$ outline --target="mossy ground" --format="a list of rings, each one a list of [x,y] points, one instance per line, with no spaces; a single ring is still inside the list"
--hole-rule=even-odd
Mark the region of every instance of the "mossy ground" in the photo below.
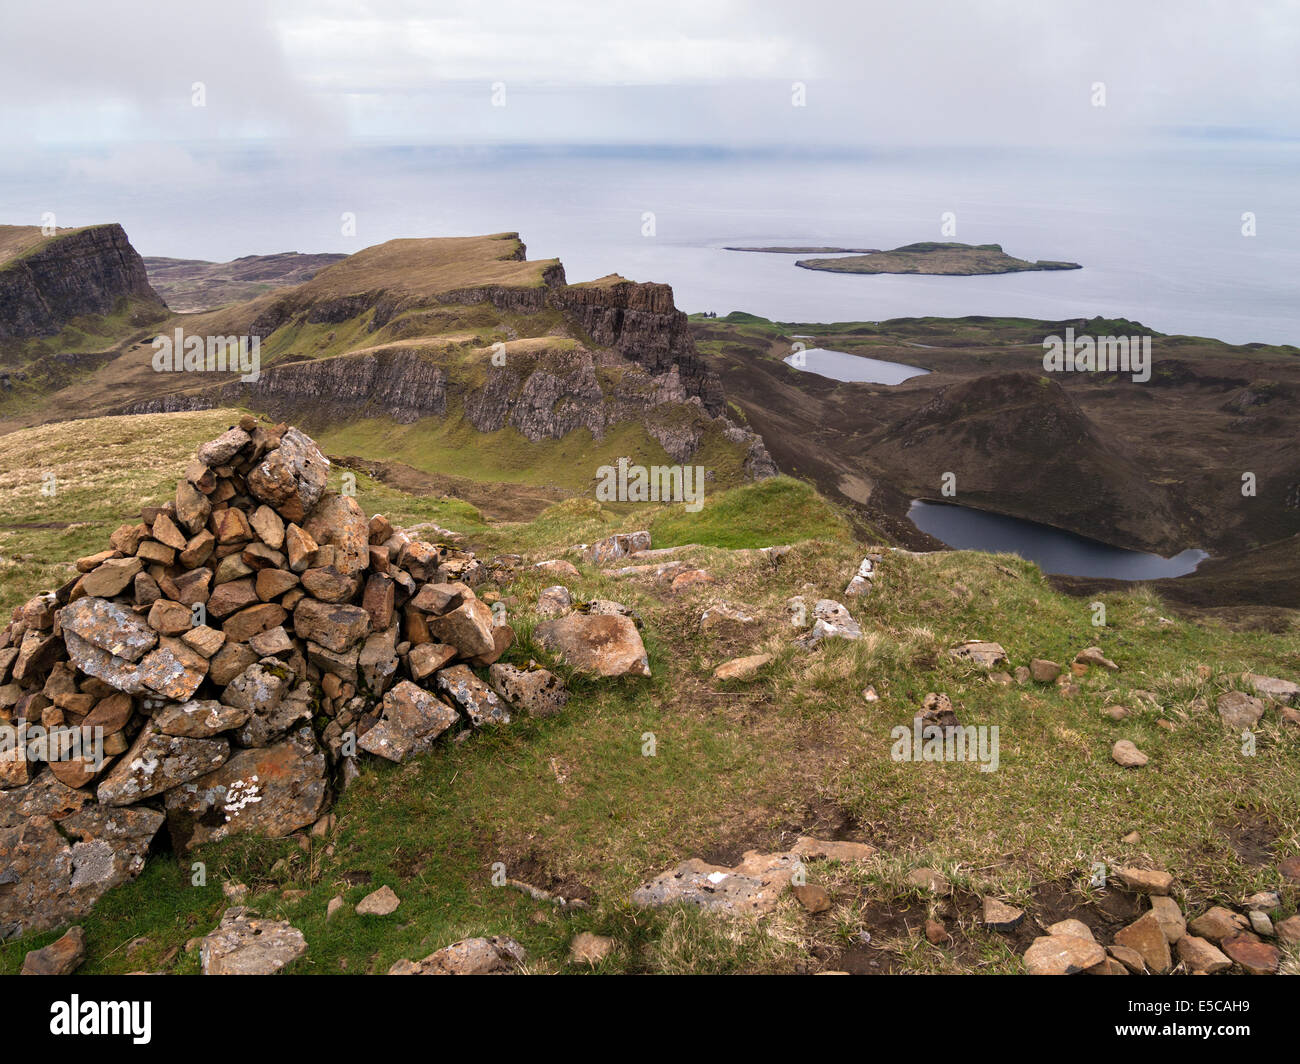
[[[531,971],[568,971],[567,942],[581,929],[612,935],[619,945],[602,972],[785,972],[835,966],[871,932],[870,954],[891,971],[1019,971],[1019,957],[1006,939],[983,929],[962,898],[987,891],[1034,910],[1043,884],[1065,884],[1080,904],[1089,904],[1087,881],[1096,862],[1146,864],[1170,870],[1186,910],[1278,887],[1277,860],[1300,851],[1296,812],[1300,729],[1282,725],[1273,706],[1259,725],[1254,757],[1220,723],[1213,700],[1246,669],[1290,678],[1300,674],[1300,633],[1239,632],[1177,620],[1144,588],[1105,596],[1106,626],[1094,627],[1091,603],[1055,593],[1036,567],[1010,555],[887,553],[870,597],[843,599],[844,587],[865,551],[810,489],[787,478],[711,496],[700,514],[656,507],[610,510],[587,498],[558,504],[527,524],[492,524],[461,501],[412,497],[358,476],[358,502],[399,522],[437,520],[486,553],[513,551],[537,561],[613,531],[651,527],[658,545],[702,543],[680,555],[710,571],[718,583],[679,594],[647,578],[614,579],[581,562],[574,597],[618,599],[641,615],[653,678],[597,682],[568,674],[575,696],[558,718],[519,720],[399,766],[367,760],[362,778],[337,801],[337,829],[329,838],[229,840],[179,859],[162,845],[138,880],[107,895],[87,919],[87,972],[198,971],[184,943],[213,929],[225,905],[223,881],[248,884],[253,907],[301,927],[310,946],[296,972],[378,972],[469,935],[511,934],[529,949]],[[63,562],[94,549],[141,504],[165,498],[194,446],[230,424],[230,411],[63,424],[12,435],[0,465],[0,604],[7,608],[67,577]],[[640,881],[693,855],[731,864],[745,848],[785,848],[800,833],[854,837],[878,846],[879,857],[863,867],[810,864],[808,877],[831,890],[834,909],[814,918],[788,897],[761,921],[733,921],[689,911],[637,911],[627,900]],[[891,729],[909,723],[928,690],[948,693],[963,724],[999,726],[1000,767],[986,774],[970,763],[895,762]],[[999,640],[1017,665],[1039,656],[1067,663],[1079,648],[1097,643],[1122,667],[1114,673],[1090,669],[1073,697],[1050,685],[1000,686],[945,651],[968,637]],[[846,600],[867,635],[807,652],[794,648],[784,603],[793,594]],[[519,639],[506,661],[548,660],[532,640],[536,594],[555,577],[528,569],[502,591]],[[757,623],[744,631],[702,634],[695,621],[718,598],[748,606]],[[515,878],[590,903],[591,909],[564,911],[491,882],[497,861]],[[775,659],[753,682],[718,684],[710,675],[721,660],[761,651]],[[940,904],[906,885],[907,872],[922,865],[945,871],[960,894]],[[385,883],[403,900],[391,917],[357,917],[351,907]],[[0,971],[16,971],[25,952],[55,938],[57,930],[0,945]],[[1152,758],[1144,769],[1122,770],[1108,755],[1116,738],[1130,738]],[[930,946],[919,932],[944,903],[952,947]],[[778,563],[742,548],[797,543]],[[52,499],[38,495],[45,469],[64,485]],[[1099,715],[1112,702],[1134,711],[1120,724]],[[337,893],[348,903],[327,923],[325,905]],[[207,885],[192,886],[194,861],[203,863]],[[860,693],[870,683],[882,697],[868,704]]]

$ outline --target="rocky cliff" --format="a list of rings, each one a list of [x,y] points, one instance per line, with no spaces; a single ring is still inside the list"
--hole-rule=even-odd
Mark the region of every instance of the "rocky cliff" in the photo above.
[[[101,315],[111,313],[125,297],[165,308],[162,300],[150,287],[144,262],[131,245],[124,230],[117,223],[61,232],[0,263],[0,340],[21,339],[56,334],[70,318],[88,314]],[[4,227],[11,235],[24,236],[28,227]]]
[[[720,381],[706,366],[697,353],[689,331],[687,316],[676,308],[671,287],[664,284],[634,282],[614,276],[590,283],[564,286],[552,294],[552,302],[600,346],[612,348],[655,374],[664,373],[676,365],[688,395],[698,396],[710,414],[719,415],[726,405]]]

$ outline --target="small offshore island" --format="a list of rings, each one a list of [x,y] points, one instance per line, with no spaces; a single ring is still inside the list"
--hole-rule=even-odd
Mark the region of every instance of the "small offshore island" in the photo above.
[[[1043,260],[1032,262],[1007,255],[999,244],[970,245],[952,242],[922,242],[906,245],[889,251],[827,259],[806,259],[796,261],[795,265],[807,269],[846,273],[881,274],[984,275],[1016,272],[1082,269],[1079,263]]]
[[[795,265],[806,269],[830,272],[872,274],[918,274],[967,276],[1036,271],[1071,270],[1083,268],[1079,263],[1043,260],[1032,262],[1007,255],[999,244],[970,245],[954,242],[921,242],[907,245],[888,251],[876,251],[848,254],[835,258],[817,258],[797,260]],[[830,251],[853,252],[857,249],[753,248],[731,250],[761,251],[771,253],[826,253]]]

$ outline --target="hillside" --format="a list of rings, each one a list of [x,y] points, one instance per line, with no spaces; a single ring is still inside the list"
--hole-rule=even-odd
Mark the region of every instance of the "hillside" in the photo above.
[[[392,240],[322,268],[303,282],[213,310],[174,316],[130,338],[74,375],[30,374],[0,402],[0,430],[95,414],[189,410],[236,404],[302,423],[332,445],[362,459],[388,460],[395,446],[416,469],[432,473],[469,456],[481,480],[530,478],[534,484],[583,491],[600,468],[622,455],[648,465],[706,461],[719,487],[774,472],[760,439],[728,418],[717,381],[702,365],[670,287],[611,278],[569,286],[559,261],[530,262],[517,233],[479,237]],[[256,337],[260,359],[257,373],[156,372],[153,336],[171,337],[176,330],[201,337]]]
[[[1296,632],[1278,636],[1166,619],[1159,599],[1143,589],[1105,593],[1106,626],[1018,558],[954,552],[918,556],[879,548],[870,586],[858,597],[844,591],[864,555],[834,511],[801,483],[780,477],[717,495],[695,516],[676,507],[607,509],[588,500],[562,503],[523,523],[493,523],[462,502],[403,494],[357,471],[355,504],[398,528],[438,527],[446,559],[476,553],[483,570],[469,577],[480,600],[500,604],[515,639],[499,662],[554,670],[571,693],[561,710],[451,732],[396,764],[367,752],[327,813],[271,838],[228,832],[181,855],[164,832],[137,876],[106,892],[83,918],[86,972],[196,972],[212,963],[211,946],[197,947],[236,898],[299,936],[288,971],[370,973],[398,970],[467,937],[508,936],[528,972],[1019,972],[1037,965],[1031,948],[1056,920],[1078,919],[1104,947],[1125,942],[1163,888],[1197,929],[1249,964],[1262,953],[1231,940],[1247,897],[1279,890],[1270,912],[1281,934],[1292,934],[1299,839],[1291,822],[1300,718],[1283,696],[1261,700],[1255,757],[1240,756],[1240,737],[1220,716],[1251,690],[1242,672],[1293,677],[1300,665]],[[0,458],[0,509],[15,522],[0,531],[5,606],[82,576],[70,562],[99,547],[122,519],[150,518],[157,532],[198,445],[234,423],[236,410],[84,420],[74,435],[52,425],[11,434]],[[660,873],[691,857],[726,870],[750,851],[803,854],[809,891],[784,891],[753,916],[656,901]],[[617,603],[636,616],[651,675],[600,679],[567,665],[545,644],[547,619],[581,612],[556,603],[556,583],[580,603]],[[963,762],[898,760],[894,728],[909,728],[932,692],[945,692],[962,724],[1001,729],[996,771]],[[86,795],[57,790],[47,780],[0,791],[0,833],[20,818],[63,817],[65,831],[86,831]],[[791,596],[846,602],[862,637],[811,636],[791,621]],[[602,560],[573,546],[646,528],[650,552]],[[64,930],[56,924],[0,944],[0,967],[9,972]],[[997,639],[1009,659],[987,668],[949,651],[971,638]],[[1139,967],[1193,966],[1193,955],[1145,945],[1142,953],[1116,953]],[[1038,659],[1067,662],[1094,644],[1117,666],[1077,664],[1052,681]],[[1110,751],[1123,738],[1150,758],[1141,768],[1121,768]],[[336,701],[328,692],[312,725],[327,744]],[[1296,971],[1295,940],[1279,939],[1269,962]],[[312,689],[338,664],[313,652]],[[388,887],[400,908],[357,905]],[[146,798],[112,814],[146,816],[159,800]],[[51,471],[63,487],[51,497],[32,489]],[[39,602],[21,613],[37,634],[45,611]],[[264,422],[253,428],[268,445],[285,431]],[[333,466],[323,487],[329,495],[350,471]],[[195,859],[207,870],[202,886],[191,883]],[[739,670],[735,658],[769,655]]]
[[[198,260],[145,256],[144,261],[151,285],[166,301],[169,307],[178,312],[195,312],[254,298],[275,289],[300,284],[310,279],[321,269],[346,257],[337,253],[309,254],[290,252],[268,255],[252,255],[221,263]]]
[[[1054,322],[980,317],[825,323],[776,323],[738,312],[719,319],[695,318],[691,324],[700,350],[751,427],[764,436],[779,470],[809,478],[850,512],[867,535],[877,530],[900,544],[929,549],[936,545],[905,517],[912,498],[939,499],[944,473],[954,474],[958,502],[1054,525],[1103,542],[1170,555],[1194,546],[1215,556],[1203,573],[1158,582],[1163,594],[1194,608],[1240,607],[1258,619],[1257,607],[1269,607],[1284,626],[1300,601],[1300,575],[1295,536],[1300,530],[1300,455],[1290,443],[1299,426],[1287,398],[1300,384],[1300,359],[1294,346],[1227,345],[1211,339],[1156,334],[1133,321],[1097,319]],[[1114,373],[1044,373],[1042,340],[1070,328],[1080,335],[1153,335],[1151,379],[1143,384]],[[798,337],[807,345],[916,366],[931,372],[895,386],[842,382],[792,368],[785,361]],[[1063,581],[1081,595],[1106,582]],[[1250,472],[1256,494],[1243,495],[1243,473]]]

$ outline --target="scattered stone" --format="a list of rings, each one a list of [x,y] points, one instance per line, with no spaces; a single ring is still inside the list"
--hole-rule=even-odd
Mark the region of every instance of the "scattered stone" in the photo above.
[[[1242,682],[1252,687],[1259,693],[1282,703],[1300,704],[1300,684],[1287,680],[1269,677],[1249,672],[1244,672],[1241,677]]]
[[[1069,935],[1080,938],[1094,940],[1095,936],[1090,928],[1080,920],[1069,918],[1054,923],[1046,928],[1047,935]]]
[[[960,660],[967,660],[985,668],[989,668],[1008,661],[1004,648],[999,643],[975,640],[971,640],[950,648],[948,652],[951,656]]]
[[[1149,911],[1135,921],[1117,932],[1114,937],[1115,943],[1132,949],[1141,955],[1147,967],[1155,974],[1166,974],[1172,965],[1169,943],[1155,911]]]
[[[758,674],[761,669],[773,660],[773,656],[769,654],[760,654],[731,659],[721,664],[714,669],[713,674],[714,679],[725,681],[731,680],[736,681],[751,679]]]
[[[1112,671],[1117,671],[1119,667],[1116,663],[1105,657],[1101,649],[1094,646],[1080,651],[1073,660],[1080,664],[1097,666]]]
[[[1232,961],[1213,944],[1205,939],[1189,934],[1177,940],[1176,949],[1179,959],[1189,973],[1210,975],[1225,971],[1231,967]]]
[[[86,952],[84,931],[80,926],[74,926],[58,939],[43,948],[31,951],[26,954],[21,970],[21,975],[70,975],[84,962]]]
[[[1042,659],[1032,659],[1029,666],[1031,674],[1034,680],[1040,683],[1054,683],[1061,674],[1061,666],[1054,662]]]
[[[910,885],[932,894],[943,896],[951,894],[951,885],[945,876],[941,873],[929,868],[918,868],[910,872],[907,877],[907,881]]]
[[[217,929],[204,937],[200,946],[201,969],[204,975],[273,975],[306,954],[307,946],[303,933],[286,922],[262,919],[239,906],[225,910]]]
[[[543,589],[539,594],[536,609],[539,616],[546,618],[562,616],[571,609],[573,601],[570,593],[567,588],[562,585],[555,585]]]
[[[982,901],[982,918],[985,925],[995,930],[1008,931],[1019,925],[1025,915],[1024,911],[992,897],[984,897]]]
[[[389,886],[385,885],[364,897],[355,908],[355,912],[359,915],[386,916],[396,911],[400,904],[400,899]]]
[[[516,971],[527,962],[527,954],[523,947],[511,938],[494,936],[490,938],[474,938],[461,941],[439,950],[420,961],[398,961],[389,970],[389,975],[486,975]]]
[[[844,605],[833,600],[821,599],[816,602],[813,608],[813,625],[811,631],[797,639],[796,643],[806,649],[810,649],[825,639],[833,638],[851,640],[858,640],[862,638],[862,630]]]
[[[596,616],[574,613],[560,618],[543,622],[535,628],[533,634],[540,646],[557,654],[574,669],[607,677],[629,675],[650,676],[650,669],[645,648],[635,624],[630,618],[617,615]]]
[[[925,936],[930,945],[941,946],[949,944],[952,938],[942,921],[931,918],[927,918],[925,925]]]
[[[345,905],[344,899],[341,895],[337,895],[331,898],[327,904],[326,915],[327,922],[333,918]]]
[[[1026,970],[1030,975],[1060,975],[1075,974],[1097,966],[1106,960],[1106,950],[1091,939],[1065,934],[1037,937],[1025,953],[1023,958]]]
[[[1217,710],[1223,722],[1235,730],[1239,731],[1253,728],[1264,714],[1265,705],[1262,699],[1256,698],[1237,691],[1229,691],[1219,696],[1217,703]]]
[[[1252,910],[1247,914],[1251,927],[1254,932],[1262,937],[1274,937],[1275,929],[1269,916],[1264,912],[1257,910]]]
[[[796,899],[805,910],[812,914],[818,914],[829,910],[832,906],[830,896],[823,887],[813,884],[801,884],[792,887],[792,891]]]
[[[766,854],[751,850],[746,852],[737,866],[731,868],[710,864],[698,859],[688,860],[640,887],[632,895],[633,904],[643,907],[659,907],[680,902],[707,910],[741,914],[760,914],[772,911],[785,888],[790,885],[792,874],[800,858],[791,852]]]
[[[1142,767],[1148,763],[1149,757],[1138,749],[1130,740],[1119,740],[1114,745],[1111,752],[1113,760],[1122,767],[1131,768]]]
[[[868,860],[875,855],[876,849],[868,844],[849,841],[836,841],[820,840],[806,836],[799,836],[790,852],[805,860],[825,859],[843,862],[860,862]]]

